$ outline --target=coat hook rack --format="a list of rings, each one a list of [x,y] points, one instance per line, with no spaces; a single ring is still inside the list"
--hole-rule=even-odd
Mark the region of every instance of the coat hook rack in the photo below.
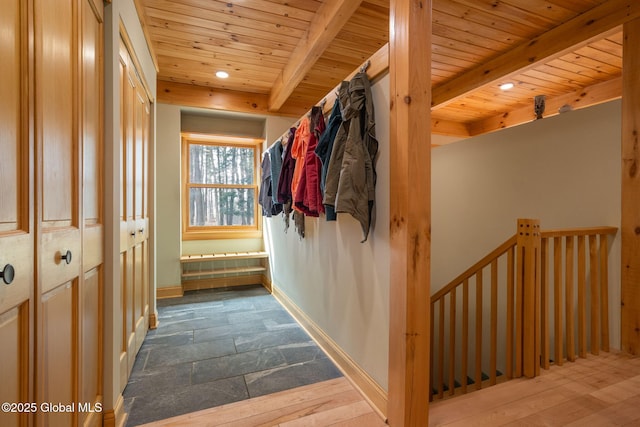
[[[368,60],[361,66],[359,71],[362,73],[366,72],[366,71],[369,67],[371,65],[371,61],[369,60]]]

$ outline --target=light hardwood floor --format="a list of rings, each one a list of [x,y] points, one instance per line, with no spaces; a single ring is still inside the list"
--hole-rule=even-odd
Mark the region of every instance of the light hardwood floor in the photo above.
[[[579,359],[575,362],[565,362],[563,366],[554,366],[534,379],[518,379],[462,396],[435,403],[429,407],[430,426],[555,426],[640,426],[640,358],[614,353],[603,353],[599,356],[589,356],[585,359]]]
[[[590,426],[640,426],[640,358],[612,352],[580,359],[575,362],[565,362],[563,366],[554,366],[534,379],[517,379],[462,396],[431,404],[429,411],[429,426]],[[344,377],[256,398],[148,424],[146,427],[281,426],[344,426],[381,427],[387,425]]]
[[[210,427],[231,426],[235,427],[274,426],[292,427],[323,426],[335,425],[357,427],[370,427],[387,426],[382,419],[363,398],[346,378],[339,378],[260,397],[255,398],[147,424],[144,427]]]

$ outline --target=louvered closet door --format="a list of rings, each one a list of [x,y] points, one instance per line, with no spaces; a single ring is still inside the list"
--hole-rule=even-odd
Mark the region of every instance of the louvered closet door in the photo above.
[[[142,344],[148,328],[149,304],[149,283],[147,190],[149,127],[149,102],[126,46],[122,43],[120,49],[121,119],[121,222],[120,256],[123,328],[123,336],[121,361],[121,387],[124,388],[134,363],[137,352]]]
[[[0,27],[3,31],[0,40],[0,56],[4,62],[0,70],[0,145],[2,152],[0,159],[0,268],[4,276],[0,282],[0,402],[33,402],[33,391],[30,384],[33,374],[33,360],[30,356],[33,352],[33,299],[34,277],[33,259],[34,249],[33,212],[32,206],[33,200],[33,154],[29,125],[29,100],[28,81],[27,28],[27,0],[4,0],[0,17]],[[26,425],[28,414],[23,414],[0,411],[0,426]]]

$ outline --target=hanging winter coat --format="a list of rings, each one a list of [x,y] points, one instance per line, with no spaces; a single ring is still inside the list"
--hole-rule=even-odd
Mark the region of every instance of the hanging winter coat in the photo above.
[[[324,195],[326,184],[327,173],[335,139],[342,122],[340,99],[341,93],[349,94],[348,93],[349,82],[343,81],[340,86],[337,97],[332,110],[326,129],[322,134],[315,150],[316,155],[318,156],[322,164],[320,183],[321,192]]]
[[[339,175],[339,180],[335,200],[335,212],[343,212],[351,214],[361,225],[364,237],[363,242],[367,240],[372,218],[373,207],[375,199],[375,185],[376,181],[375,164],[378,148],[378,142],[375,135],[375,122],[370,83],[366,73],[359,73],[350,81],[349,90],[349,103],[343,111],[343,119],[349,120],[349,128],[344,147],[344,152]]]
[[[310,123],[309,119],[306,115],[301,121],[299,126],[295,134],[295,136],[291,150],[291,156],[296,160],[291,188],[291,192],[293,201],[293,207],[295,208],[297,189],[304,170],[306,155],[310,134]]]
[[[336,198],[344,154],[345,147],[351,118],[347,118],[345,114],[350,107],[350,102],[349,83],[346,81],[346,86],[342,84],[338,96],[338,100],[340,104],[341,116],[341,122],[336,133],[330,155],[327,167],[326,178],[323,201],[325,206],[326,218],[327,221],[335,221],[337,217],[335,209]]]
[[[291,127],[289,133],[289,137],[284,150],[282,166],[278,182],[277,189],[278,202],[284,204],[290,202],[292,198],[291,190],[296,161],[291,155],[291,149],[297,128]]]
[[[268,151],[269,153],[271,166],[271,170],[272,188],[275,190],[272,193],[273,203],[279,203],[278,199],[277,188],[282,167],[283,159],[283,150],[282,139],[278,139],[272,146]]]
[[[263,216],[270,217],[279,214],[282,210],[282,205],[273,203],[272,192],[272,185],[271,172],[270,157],[268,153],[265,153],[261,165],[261,170],[262,176],[259,194],[259,203],[262,207]]]
[[[307,150],[305,154],[305,163],[295,197],[295,208],[306,215],[313,217],[319,217],[320,213],[324,213],[324,209],[320,185],[321,163],[315,152],[319,138],[325,130],[325,125],[323,113],[321,107],[314,106],[311,111],[310,124],[311,130]]]

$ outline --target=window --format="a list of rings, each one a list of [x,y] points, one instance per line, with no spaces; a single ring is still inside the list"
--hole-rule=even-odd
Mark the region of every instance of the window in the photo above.
[[[261,230],[257,203],[258,191],[258,160],[260,156],[261,140],[242,138],[187,134],[183,134],[182,139],[183,191],[182,195],[183,215],[183,240],[223,238],[238,238],[261,237]]]

